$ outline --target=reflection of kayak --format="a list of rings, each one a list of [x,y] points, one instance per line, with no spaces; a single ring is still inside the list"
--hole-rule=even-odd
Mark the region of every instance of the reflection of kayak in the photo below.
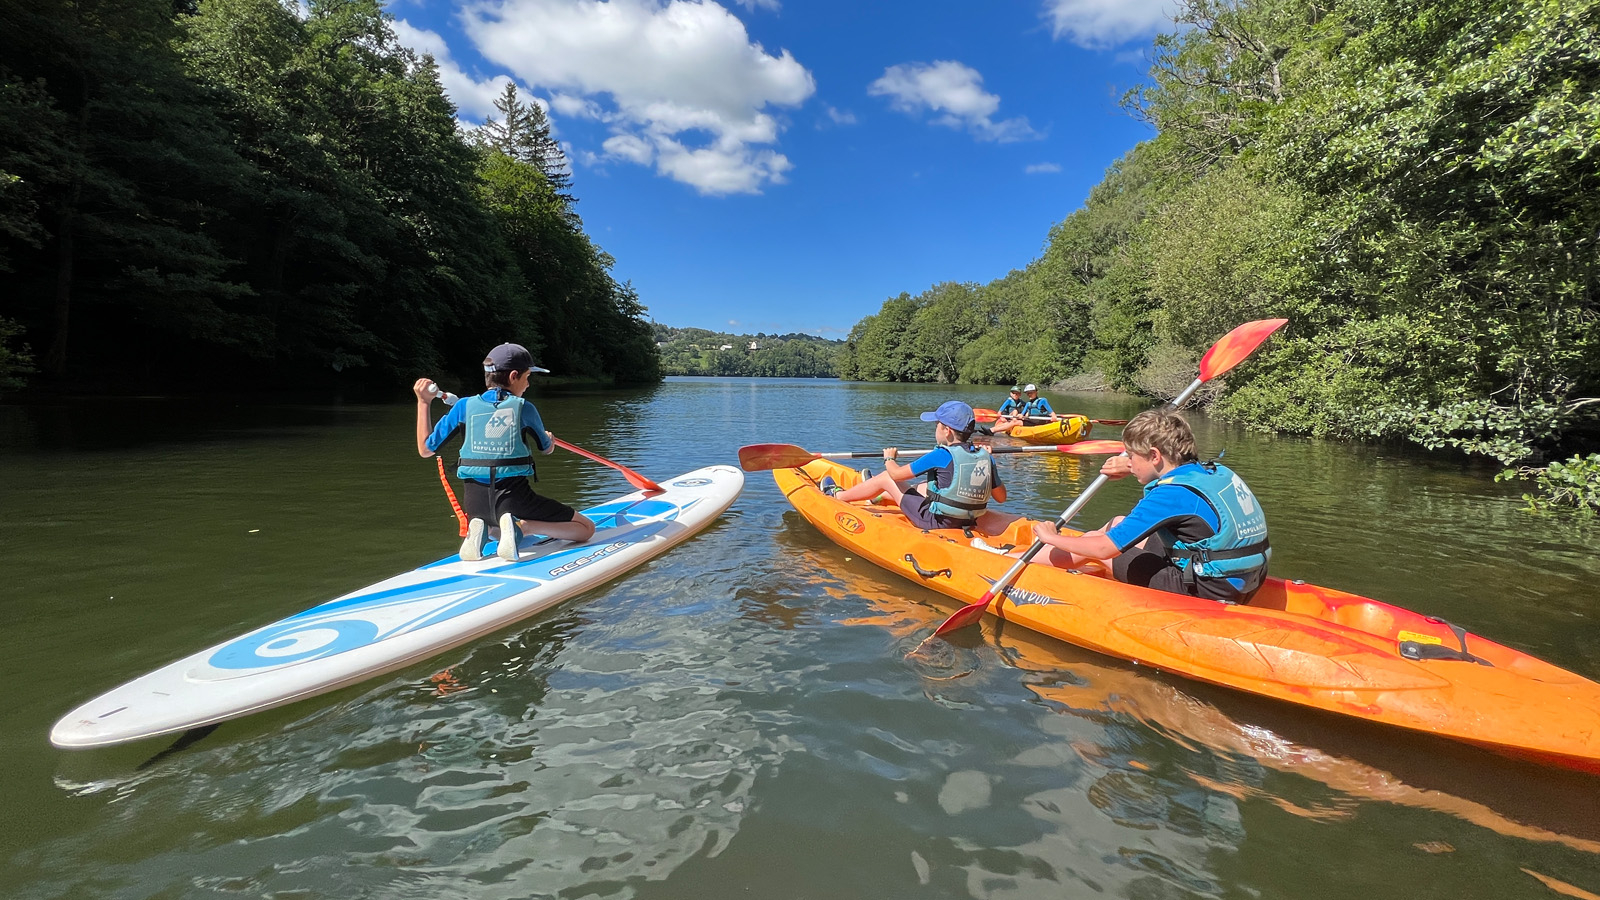
[[[52,729],[51,742],[62,749],[105,746],[203,726],[298,701],[397,669],[500,629],[636,567],[698,532],[728,508],[743,487],[743,473],[729,466],[713,466],[687,473],[662,485],[666,492],[648,496],[639,491],[583,511],[598,527],[593,539],[583,544],[524,537],[519,560],[509,563],[496,556],[491,543],[484,561],[464,562],[456,555],[351,593],[178,661],[106,693],[65,715]]]
[[[1086,438],[1090,432],[1092,425],[1086,417],[1077,415],[1063,416],[1059,421],[1035,425],[1020,425],[1005,433],[1011,437],[1032,444],[1070,444]]]
[[[992,609],[1005,619],[1062,640],[1173,673],[1302,705],[1471,743],[1504,754],[1600,774],[1600,684],[1442,622],[1371,599],[1308,584],[1270,579],[1248,606],[1234,606],[1116,583],[1099,571],[1080,573],[1030,564]],[[1032,521],[990,512],[980,521],[975,542],[958,530],[921,531],[908,524],[895,508],[846,504],[824,496],[814,484],[826,474],[845,487],[860,481],[858,472],[821,459],[801,469],[775,470],[776,482],[797,510],[835,542],[910,580],[967,603],[977,600],[1016,560],[977,546],[1026,548],[1032,541]]]

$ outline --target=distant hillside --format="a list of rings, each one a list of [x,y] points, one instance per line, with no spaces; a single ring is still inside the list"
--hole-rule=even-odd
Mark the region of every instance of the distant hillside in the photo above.
[[[663,375],[786,377],[838,377],[837,356],[844,342],[800,333],[775,335],[722,333],[698,328],[674,328],[656,323],[653,327]]]

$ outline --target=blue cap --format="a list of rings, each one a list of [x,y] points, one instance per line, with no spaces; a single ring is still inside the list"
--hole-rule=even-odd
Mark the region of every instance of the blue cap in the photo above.
[[[520,344],[504,343],[493,348],[484,359],[483,365],[485,373],[491,373],[497,371],[522,371],[548,373],[548,370],[533,365],[532,357],[528,350]]]
[[[967,403],[956,400],[950,400],[940,405],[937,410],[922,413],[920,417],[923,421],[939,422],[959,432],[969,430],[975,423],[975,417],[972,407]]]

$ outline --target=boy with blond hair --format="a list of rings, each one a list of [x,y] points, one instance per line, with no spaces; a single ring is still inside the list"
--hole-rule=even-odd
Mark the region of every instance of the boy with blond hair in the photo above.
[[[1171,410],[1150,410],[1135,416],[1123,430],[1126,455],[1112,458],[1103,465],[1101,473],[1116,479],[1132,473],[1145,488],[1145,497],[1125,516],[1117,517],[1100,530],[1073,537],[1061,535],[1053,523],[1039,523],[1034,530],[1039,540],[1051,547],[1050,564],[1069,569],[1087,559],[1109,561],[1115,579],[1126,583],[1229,603],[1245,603],[1264,582],[1271,553],[1265,517],[1253,493],[1238,475],[1217,463],[1199,463],[1193,433],[1185,419]]]

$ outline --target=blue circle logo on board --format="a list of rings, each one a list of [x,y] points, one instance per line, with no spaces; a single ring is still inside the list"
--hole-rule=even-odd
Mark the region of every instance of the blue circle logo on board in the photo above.
[[[707,485],[712,483],[711,479],[701,478],[691,478],[672,482],[672,486],[677,487],[695,487]]]

